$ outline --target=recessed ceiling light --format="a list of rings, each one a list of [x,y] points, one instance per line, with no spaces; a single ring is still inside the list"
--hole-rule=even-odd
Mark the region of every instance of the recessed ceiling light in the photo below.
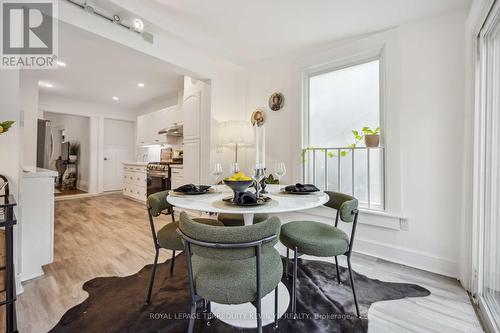
[[[116,101],[120,100],[119,99],[118,97],[114,96],[111,98]]]
[[[136,86],[140,87],[144,87],[145,85],[145,84],[140,82],[136,84],[138,85]]]
[[[38,85],[42,87],[52,88],[53,86],[54,85],[48,82],[40,81],[39,81]]]
[[[61,61],[57,61],[57,65],[61,67],[66,67],[66,63]]]
[[[133,26],[136,30],[141,31],[144,29],[144,24],[142,20],[138,19],[134,19],[133,22]]]

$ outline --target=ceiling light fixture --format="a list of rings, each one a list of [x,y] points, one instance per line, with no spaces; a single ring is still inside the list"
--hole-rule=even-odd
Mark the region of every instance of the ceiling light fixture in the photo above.
[[[118,97],[114,96],[111,98],[116,101],[120,100],[119,99]]]
[[[144,24],[142,20],[138,19],[134,19],[133,21],[133,25],[134,29],[138,31],[142,31],[144,28]]]
[[[144,88],[145,84],[140,82],[136,84],[138,85],[137,86],[142,88],[143,86]]]
[[[139,19],[135,19],[131,22],[128,20],[123,21],[123,19],[120,15],[116,14],[111,15],[104,12],[101,12],[99,8],[95,8],[87,4],[87,0],[82,4],[82,0],[65,0],[68,2],[82,9],[91,14],[98,16],[126,29],[142,36],[143,40],[149,43],[154,43],[154,35],[144,30],[144,22]]]
[[[66,63],[61,61],[57,61],[57,65],[61,67],[66,67]]]

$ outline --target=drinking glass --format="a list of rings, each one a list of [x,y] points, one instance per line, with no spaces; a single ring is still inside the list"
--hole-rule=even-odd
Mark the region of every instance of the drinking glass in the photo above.
[[[281,178],[286,174],[286,170],[285,163],[283,162],[277,162],[275,166],[275,168],[274,172],[276,176],[277,177],[280,184],[281,184]]]
[[[252,178],[253,178],[255,182],[256,192],[256,196],[260,198],[260,194],[261,186],[260,184],[263,179],[264,179],[265,175],[265,168],[260,164],[256,164],[252,169]]]
[[[215,180],[215,185],[217,185],[220,177],[223,173],[223,172],[222,168],[221,163],[216,162],[212,171],[212,174]]]
[[[239,163],[235,162],[230,164],[230,170],[231,174],[234,174],[240,171],[240,168]]]

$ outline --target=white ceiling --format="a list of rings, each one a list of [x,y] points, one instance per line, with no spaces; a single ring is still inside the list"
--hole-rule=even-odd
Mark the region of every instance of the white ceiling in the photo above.
[[[67,66],[52,70],[29,71],[31,75],[35,75],[39,80],[49,82],[54,86],[51,88],[40,86],[40,94],[50,94],[135,110],[141,105],[153,100],[175,96],[182,85],[182,72],[172,65],[119,44],[74,27],[64,23],[59,24],[59,59],[67,64]],[[140,82],[145,84],[142,89],[136,85]],[[118,101],[113,101],[112,96],[119,97]]]
[[[261,60],[265,58],[282,56],[309,47],[397,26],[403,23],[447,12],[464,9],[470,5],[471,0],[271,0],[219,0],[215,1],[197,0],[167,0],[141,1],[140,6],[133,0],[109,0],[114,4],[127,8],[134,8],[134,12],[166,30],[213,52],[229,57],[236,63],[242,64]]]

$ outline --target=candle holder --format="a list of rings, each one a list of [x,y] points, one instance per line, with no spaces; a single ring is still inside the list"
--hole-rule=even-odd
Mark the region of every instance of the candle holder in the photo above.
[[[257,165],[253,170],[252,177],[254,180],[254,184],[256,191],[255,193],[257,198],[260,198],[261,196],[262,191],[260,182],[265,178],[265,168],[263,168]]]

